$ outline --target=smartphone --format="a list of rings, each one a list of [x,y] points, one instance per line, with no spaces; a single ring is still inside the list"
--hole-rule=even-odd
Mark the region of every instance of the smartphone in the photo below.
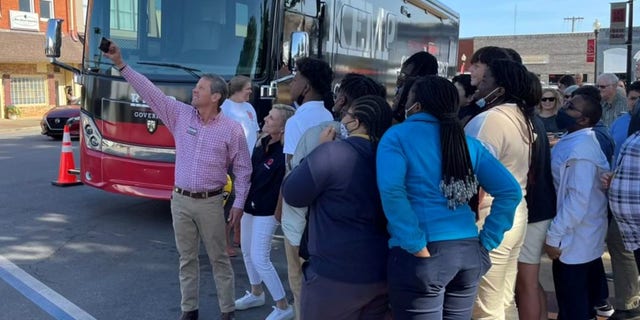
[[[111,41],[110,41],[104,37],[102,37],[99,47],[99,49],[105,53],[107,53],[109,52],[110,44],[111,46]]]

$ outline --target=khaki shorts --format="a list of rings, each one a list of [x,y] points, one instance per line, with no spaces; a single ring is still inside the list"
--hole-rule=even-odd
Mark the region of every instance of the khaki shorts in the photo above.
[[[541,221],[527,224],[525,239],[518,260],[519,263],[534,264],[540,264],[542,253],[543,255],[543,248],[546,238],[547,231],[552,220],[551,219]]]

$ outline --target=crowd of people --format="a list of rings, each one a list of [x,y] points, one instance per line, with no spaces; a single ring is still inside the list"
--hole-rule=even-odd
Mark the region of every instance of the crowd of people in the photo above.
[[[597,315],[620,319],[640,319],[640,293],[637,280],[640,257],[640,113],[636,105],[640,97],[640,81],[623,88],[614,74],[600,74],[595,86],[578,84],[572,76],[560,78],[558,88],[543,88],[538,77],[526,68],[516,50],[485,46],[472,54],[470,72],[448,79],[438,76],[437,59],[427,52],[418,52],[402,63],[394,97],[387,97],[386,88],[368,76],[352,73],[343,77],[332,91],[333,71],[325,61],[304,57],[296,61],[296,72],[289,86],[294,106],[274,104],[260,128],[250,101],[251,79],[239,75],[227,83],[217,75],[203,75],[193,90],[191,105],[171,99],[123,61],[118,45],[112,44],[106,56],[172,132],[176,145],[175,185],[171,205],[179,262],[182,320],[198,319],[199,246],[202,241],[212,266],[222,319],[234,319],[237,311],[265,305],[264,284],[276,305],[266,319],[547,319],[546,296],[538,277],[543,253],[550,257],[560,319],[594,319]],[[293,304],[289,304],[282,282],[270,259],[271,240],[279,224],[282,228]],[[233,243],[240,245],[250,287],[241,298],[234,294],[234,274],[228,257],[235,254]],[[602,257],[607,244],[614,275],[615,300],[610,299]],[[221,192],[229,174],[233,178],[235,196],[225,217]]]

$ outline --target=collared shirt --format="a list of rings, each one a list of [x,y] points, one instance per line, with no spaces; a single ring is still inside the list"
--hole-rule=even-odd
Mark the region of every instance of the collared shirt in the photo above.
[[[326,109],[322,101],[308,101],[300,106],[292,117],[288,119],[285,126],[284,149],[285,154],[293,155],[295,151],[299,141],[303,135],[308,129],[325,121],[332,121],[334,116]]]
[[[273,216],[275,210],[280,192],[280,188],[285,174],[285,165],[284,156],[282,152],[283,147],[280,141],[275,142],[270,144],[272,137],[268,135],[262,138],[255,148],[252,155],[253,172],[252,173],[250,190],[245,205],[244,211],[255,216]]]
[[[128,66],[121,73],[136,91],[147,103],[163,122],[173,135],[176,147],[175,174],[175,185],[186,190],[198,192],[221,189],[227,182],[227,175],[228,169],[231,165],[235,178],[234,184],[236,197],[233,207],[243,209],[249,188],[252,168],[248,149],[242,127],[236,122],[226,117],[221,113],[206,123],[202,121],[197,110],[192,106],[168,97],[158,88],[145,77]]]
[[[326,121],[332,121],[334,116],[326,109],[322,101],[308,101],[300,106],[292,117],[288,119],[285,125],[284,142],[284,154],[294,155],[298,144],[304,134],[308,129]],[[292,245],[299,246],[306,222],[307,207],[301,208],[294,207],[283,201],[282,206],[282,218],[281,225],[283,233]],[[287,174],[293,169],[287,163]]]
[[[617,167],[609,188],[609,202],[612,213],[618,224],[622,237],[625,248],[630,251],[633,251],[640,248],[640,195],[638,191],[640,188],[640,130],[629,137],[622,146],[617,162]]]
[[[568,134],[561,138],[552,150],[551,163],[554,182],[557,192],[557,214],[549,227],[546,238],[547,245],[561,248],[560,261],[566,264],[580,264],[589,262],[599,257],[604,253],[605,237],[607,230],[607,197],[600,181],[600,175],[609,170],[609,165],[591,128],[585,128]]]

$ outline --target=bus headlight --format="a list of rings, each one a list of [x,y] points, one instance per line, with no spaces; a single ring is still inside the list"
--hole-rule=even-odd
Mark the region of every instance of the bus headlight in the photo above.
[[[102,138],[96,125],[94,121],[88,116],[81,112],[81,122],[83,130],[83,139],[87,148],[94,150],[101,151]]]

